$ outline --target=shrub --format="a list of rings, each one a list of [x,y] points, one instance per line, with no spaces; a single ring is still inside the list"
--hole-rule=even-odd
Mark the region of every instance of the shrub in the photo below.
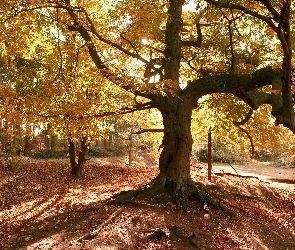
[[[197,158],[200,162],[207,162],[208,160],[207,155],[208,157],[208,148],[202,148],[198,150],[195,153],[195,154]],[[212,149],[212,158],[213,162],[220,162],[221,160],[221,159]]]
[[[216,152],[216,151],[212,149],[212,161],[215,162],[220,162],[232,164],[233,163],[243,163],[247,161],[248,160],[244,157],[233,153],[233,154],[228,153],[230,152],[222,152],[224,151]],[[203,162],[207,162],[208,149],[206,148],[202,148],[196,151],[195,150],[195,155],[199,161]]]
[[[125,150],[124,149],[120,147],[105,146],[103,147],[94,147],[89,149],[88,155],[91,157],[106,157],[115,156],[119,156],[123,155]]]
[[[276,167],[291,168],[295,168],[295,155],[286,153],[284,154],[282,154],[278,160],[274,163],[272,164]]]
[[[18,171],[22,166],[22,157],[18,156],[10,156],[6,158],[5,157],[5,162],[6,168],[10,171],[15,172],[13,171]]]
[[[67,157],[68,153],[68,150],[64,150],[56,151],[48,150],[44,149],[46,150],[39,150],[33,153],[32,153],[31,157],[33,158],[40,159],[57,158],[63,158]]]

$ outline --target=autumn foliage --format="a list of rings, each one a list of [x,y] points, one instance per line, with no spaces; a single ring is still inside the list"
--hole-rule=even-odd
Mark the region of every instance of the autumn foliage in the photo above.
[[[258,1],[239,0],[235,1],[208,0],[198,1],[169,0],[161,1],[124,0],[120,1],[72,0],[25,1],[3,0],[0,7],[0,89],[1,149],[4,154],[4,160],[12,166],[22,152],[29,155],[31,144],[38,131],[43,130],[44,135],[51,140],[51,150],[57,139],[66,142],[69,152],[71,174],[83,178],[83,166],[88,162],[87,153],[91,146],[96,146],[101,141],[111,141],[113,137],[119,137],[128,142],[129,166],[132,166],[132,154],[134,139],[145,133],[152,133],[153,153],[159,158],[157,170],[149,169],[152,178],[144,178],[129,189],[114,196],[114,202],[124,203],[163,198],[184,212],[195,202],[206,212],[206,207],[224,209],[228,200],[210,194],[211,187],[196,179],[191,168],[191,158],[200,148],[204,151],[204,138],[209,129],[214,133],[217,150],[232,151],[254,158],[255,151],[266,150],[278,157],[286,148],[292,156],[295,126],[293,102],[294,95],[293,79],[294,7],[291,0],[277,1],[262,0]],[[173,233],[173,228],[170,234],[189,242],[194,241],[195,234]],[[235,241],[225,232],[216,237],[222,242],[227,239],[233,246],[241,242],[240,238]],[[169,233],[162,230],[149,237],[168,238]],[[113,185],[122,187],[115,170]],[[147,149],[149,135],[142,139],[142,148]],[[44,178],[52,178],[49,171],[44,165]],[[102,220],[113,220],[104,213]],[[125,134],[117,131],[123,126]],[[60,183],[68,181],[69,175]],[[37,201],[28,206],[37,206]],[[269,215],[268,207],[264,212]],[[254,216],[258,213],[250,211]]]

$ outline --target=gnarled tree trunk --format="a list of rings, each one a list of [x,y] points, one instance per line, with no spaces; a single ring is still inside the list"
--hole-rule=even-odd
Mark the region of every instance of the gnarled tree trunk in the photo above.
[[[168,17],[166,25],[165,36],[165,46],[164,79],[172,84],[177,83],[178,89],[175,89],[175,93],[166,92],[166,96],[157,98],[156,105],[162,114],[164,127],[163,146],[159,161],[160,174],[157,178],[163,186],[163,189],[174,196],[185,191],[188,184],[191,185],[190,168],[190,157],[192,149],[191,121],[192,113],[192,108],[189,104],[190,100],[185,100],[178,98],[181,91],[178,84],[180,76],[179,74],[181,55],[181,44],[182,12],[182,8],[183,0],[170,0],[169,2]]]
[[[160,173],[158,178],[164,186],[164,190],[169,192],[170,194],[174,195],[183,189],[183,186],[191,182],[190,171],[190,158],[192,147],[193,142],[191,132],[191,121],[192,109],[185,109],[183,105],[179,105],[174,108],[170,108],[163,112],[162,112],[164,128],[164,134],[162,143],[163,147],[160,157],[159,161],[159,165]]]
[[[116,199],[117,202],[125,202],[135,197],[139,199],[154,196],[158,194],[165,193],[169,194],[180,210],[186,207],[188,199],[195,197],[203,204],[213,202],[204,190],[205,186],[200,183],[194,183],[191,178],[190,171],[190,159],[193,141],[191,131],[192,104],[191,106],[189,102],[182,101],[177,97],[170,96],[169,98],[162,97],[162,106],[158,107],[162,114],[164,127],[164,134],[162,144],[162,150],[159,161],[159,167],[160,173],[151,183],[148,187],[138,190],[121,194]]]

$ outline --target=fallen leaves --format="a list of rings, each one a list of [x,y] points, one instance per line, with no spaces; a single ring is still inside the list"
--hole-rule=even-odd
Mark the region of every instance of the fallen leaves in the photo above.
[[[135,189],[147,183],[158,174],[158,168],[136,163],[131,166],[126,164],[126,159],[122,157],[88,161],[85,167],[84,176],[80,179],[73,178],[70,173],[70,168],[67,160],[38,160],[24,159],[21,168],[14,172],[7,171],[4,166],[0,166],[0,185],[1,189],[0,218],[0,249],[7,249],[146,249],[279,249],[292,249],[295,238],[295,198],[293,189],[284,190],[273,187],[267,183],[256,179],[240,178],[233,176],[214,176],[209,184],[206,178],[206,174],[195,168],[191,171],[194,180],[206,183],[214,198],[219,200],[234,213],[235,217],[226,216],[218,209],[209,208],[210,214],[202,209],[197,202],[191,202],[187,212],[179,213],[173,203],[157,204],[150,200],[121,205],[112,205],[105,203],[114,194],[124,190]]]

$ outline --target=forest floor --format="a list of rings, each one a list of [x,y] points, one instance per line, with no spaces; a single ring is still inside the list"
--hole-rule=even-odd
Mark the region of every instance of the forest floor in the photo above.
[[[4,165],[0,165],[0,250],[34,249],[128,249],[202,249],[206,250],[227,249],[256,249],[291,250],[295,248],[295,169],[276,168],[263,164],[232,165],[240,176],[234,176],[235,172],[230,165],[213,164],[214,173],[211,181],[207,181],[207,170],[204,164],[193,163],[191,168],[192,178],[205,184],[214,198],[221,201],[235,215],[228,215],[221,211],[210,207],[206,209],[202,208],[198,202],[191,202],[186,212],[179,212],[173,203],[163,203],[150,199],[124,204],[108,204],[113,194],[126,190],[135,189],[147,183],[158,174],[158,168],[135,160],[130,167],[125,156],[118,158],[93,159],[87,162],[82,179],[76,179],[71,176],[68,160],[36,160],[24,158],[19,169],[12,172],[7,170]]]

